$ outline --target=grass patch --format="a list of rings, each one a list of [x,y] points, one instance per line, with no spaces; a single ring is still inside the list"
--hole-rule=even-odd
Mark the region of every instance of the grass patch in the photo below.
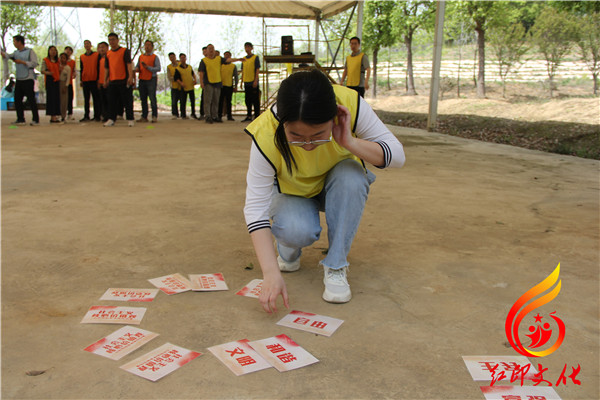
[[[600,125],[552,121],[531,122],[473,115],[448,114],[450,115],[438,115],[438,121],[437,132],[465,138],[474,139],[555,153],[600,160]],[[427,123],[427,114],[382,111],[376,110],[377,115],[387,124],[422,129],[426,129]]]

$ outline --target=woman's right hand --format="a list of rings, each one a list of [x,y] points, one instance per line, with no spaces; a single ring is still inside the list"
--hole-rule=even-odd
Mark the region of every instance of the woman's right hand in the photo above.
[[[262,287],[259,297],[259,302],[267,313],[277,312],[276,303],[277,298],[281,294],[283,301],[285,307],[289,309],[289,301],[286,286],[283,278],[280,272],[278,270],[271,273],[264,275]]]

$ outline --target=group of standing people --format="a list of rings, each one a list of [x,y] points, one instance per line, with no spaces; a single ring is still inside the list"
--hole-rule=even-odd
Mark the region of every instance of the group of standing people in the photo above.
[[[68,118],[72,118],[73,110],[73,80],[76,76],[75,61],[71,57],[73,50],[70,46],[65,47],[64,52],[59,54],[56,46],[49,46],[47,55],[42,62],[41,73],[45,75],[46,97],[46,115],[50,116],[50,123],[64,123]]]
[[[260,115],[260,95],[258,81],[260,66],[260,60],[253,52],[253,44],[247,41],[245,45],[246,57],[235,59],[231,57],[231,52],[227,51],[221,56],[219,51],[215,50],[214,45],[210,44],[202,49],[204,56],[198,67],[198,80],[193,69],[187,62],[187,54],[181,53],[178,60],[174,52],[169,53],[169,59],[171,63],[167,66],[167,73],[171,86],[172,119],[178,118],[187,119],[186,109],[188,96],[191,103],[191,118],[204,119],[207,123],[222,122],[225,114],[228,120],[233,121],[232,112],[232,97],[238,86],[238,69],[234,62],[241,61],[242,65],[242,77],[241,84],[244,91],[247,110],[246,118],[242,122],[251,121]],[[195,96],[194,87],[199,82],[202,89],[200,104],[199,117],[195,114]]]

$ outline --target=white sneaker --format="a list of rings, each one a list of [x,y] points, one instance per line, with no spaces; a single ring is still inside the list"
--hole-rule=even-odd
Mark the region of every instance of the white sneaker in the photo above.
[[[340,269],[332,269],[324,266],[324,281],[325,289],[322,296],[325,301],[332,303],[347,303],[351,298],[351,291],[347,279],[347,273],[348,267],[344,267]]]
[[[134,127],[135,125],[135,121],[131,120],[128,121],[128,126],[130,127]]]
[[[109,127],[114,126],[115,122],[114,120],[110,119],[106,121],[103,125],[105,127]]]
[[[280,271],[287,272],[293,272],[299,270],[300,266],[300,257],[296,260],[293,262],[287,262],[283,260],[279,255],[277,259],[279,265]]]

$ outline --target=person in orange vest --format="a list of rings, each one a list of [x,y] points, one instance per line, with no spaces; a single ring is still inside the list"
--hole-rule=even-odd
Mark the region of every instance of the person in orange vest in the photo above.
[[[68,57],[68,61],[67,63],[71,69],[71,76],[68,87],[68,96],[67,109],[68,119],[74,119],[73,114],[73,102],[74,96],[73,79],[75,79],[77,74],[76,71],[76,61],[72,58],[73,50],[71,46],[66,46],[64,51]]]
[[[84,116],[79,122],[90,121],[90,94],[93,100],[94,116],[94,121],[100,121],[102,110],[102,105],[99,97],[99,93],[97,84],[99,73],[99,56],[98,52],[93,51],[91,42],[88,40],[84,40],[84,47],[86,52],[80,56],[80,63],[81,81],[80,85],[83,89],[84,99]]]
[[[152,121],[153,123],[157,122],[158,113],[157,108],[156,90],[157,88],[157,74],[161,69],[160,59],[153,52],[154,45],[152,41],[146,40],[144,44],[145,53],[139,56],[135,71],[139,73],[139,91],[142,108],[142,115],[138,122],[148,122],[148,98],[149,96],[152,110]]]
[[[128,126],[132,127],[135,125],[133,111],[133,98],[131,89],[134,85],[134,75],[130,50],[119,45],[119,36],[112,31],[108,36],[110,48],[106,56],[105,69],[106,67],[104,87],[108,88],[110,107],[110,115],[109,120],[103,125],[106,127],[114,126],[118,110],[119,99],[121,100],[121,104],[125,107],[126,117],[128,121]]]
[[[227,120],[234,121],[232,114],[232,95],[234,91],[237,91],[238,77],[238,73],[236,65],[230,62],[231,56],[231,52],[227,51],[223,54],[227,62],[221,66],[221,72],[223,85],[219,101],[219,106],[218,115],[220,120],[225,110],[227,114]]]
[[[352,53],[347,57],[342,77],[339,84],[343,85],[347,76],[347,81],[346,86],[357,91],[363,99],[364,97],[365,90],[369,90],[370,66],[368,58],[364,53],[360,51],[360,40],[357,36],[350,39],[350,45]],[[366,73],[366,80],[365,77],[365,71]]]
[[[99,57],[98,77],[97,86],[99,95],[98,95],[101,106],[100,105],[102,122],[104,123],[108,121],[110,113],[110,108],[108,98],[108,89],[104,87],[104,81],[106,73],[106,67],[105,69],[106,59],[106,55],[108,51],[109,46],[107,42],[100,42],[97,46]]]
[[[57,48],[54,46],[49,46],[48,50],[47,57],[42,60],[41,73],[45,76],[46,98],[46,115],[50,115],[50,123],[60,123],[59,116],[61,115],[60,104],[60,68]]]

